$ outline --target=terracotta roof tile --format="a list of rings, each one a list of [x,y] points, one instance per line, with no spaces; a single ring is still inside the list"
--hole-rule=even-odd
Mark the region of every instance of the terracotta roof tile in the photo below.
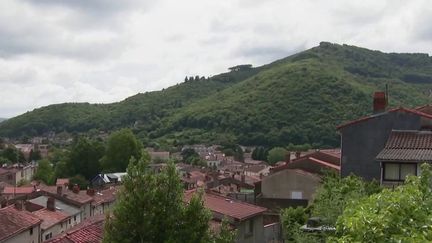
[[[0,242],[23,231],[31,227],[33,227],[41,223],[41,220],[37,217],[29,212],[25,211],[17,210],[13,205],[0,209]]]
[[[319,174],[323,172],[323,169],[328,169],[333,170],[340,171],[340,153],[334,152],[330,152],[330,150],[326,150],[322,151],[316,151],[312,153],[307,154],[296,159],[286,164],[274,168],[270,171],[273,173],[286,169],[300,169],[311,173],[315,173]],[[338,150],[333,150],[336,151]]]
[[[77,193],[75,193],[71,190],[63,189],[62,194],[62,195],[57,194],[57,187],[55,186],[48,186],[40,188],[42,189],[40,190],[49,194],[49,195],[61,200],[61,199],[66,200],[74,204],[81,205],[88,203],[93,201],[93,197],[92,197],[88,195],[87,194],[86,190],[82,190]]]
[[[91,218],[87,220],[82,222],[69,230],[65,233],[58,236],[46,242],[53,243],[97,243],[102,242],[103,236],[103,227],[105,215],[99,215]]]
[[[5,186],[3,190],[3,194],[32,194],[30,193],[34,192],[34,187],[21,187]]]
[[[264,213],[268,209],[261,207],[257,206],[247,203],[239,201],[226,197],[218,195],[209,192],[205,192],[203,198],[205,207],[212,211],[241,221],[255,216]],[[188,202],[196,191],[194,190],[185,192],[185,200]]]
[[[97,206],[103,203],[110,202],[112,202],[116,200],[116,196],[119,190],[118,186],[104,190],[100,191],[101,192],[96,192],[94,196],[93,195],[94,200],[93,205]]]
[[[69,179],[67,178],[58,178],[56,181],[56,185],[65,185],[69,184]]]
[[[380,161],[394,161],[417,162],[432,162],[432,132],[428,131],[399,131],[396,130],[392,131],[386,144],[384,149],[377,155],[376,159]]]
[[[42,220],[41,228],[45,230],[46,229],[48,229],[56,224],[67,220],[70,216],[60,211],[53,211],[46,209],[48,208],[43,208],[43,209],[33,212],[33,214]]]

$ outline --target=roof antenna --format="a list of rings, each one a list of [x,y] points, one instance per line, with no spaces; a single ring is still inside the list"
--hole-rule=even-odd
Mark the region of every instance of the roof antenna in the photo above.
[[[388,83],[386,83],[385,86],[385,92],[386,106],[389,106],[389,96]]]

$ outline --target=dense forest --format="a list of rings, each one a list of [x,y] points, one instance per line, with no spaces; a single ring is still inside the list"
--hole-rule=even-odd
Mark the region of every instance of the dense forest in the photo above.
[[[177,145],[197,143],[214,143],[233,142],[245,145],[255,145],[274,146],[292,144],[309,144],[315,147],[339,146],[339,140],[335,128],[338,124],[371,112],[372,105],[372,93],[377,90],[383,90],[388,83],[390,92],[390,106],[404,106],[411,107],[428,103],[432,92],[432,58],[425,54],[407,54],[385,53],[352,46],[323,42],[316,47],[260,67],[245,65],[231,67],[229,72],[207,78],[201,77],[186,77],[181,83],[160,91],[138,94],[117,103],[105,104],[71,103],[52,105],[40,108],[0,123],[0,136],[15,137],[40,135],[52,131],[56,132],[83,133],[91,131],[111,131],[126,127],[131,128],[138,137],[147,145]]]

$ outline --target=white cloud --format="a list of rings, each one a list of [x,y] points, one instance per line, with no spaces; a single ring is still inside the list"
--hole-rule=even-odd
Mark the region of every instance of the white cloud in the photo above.
[[[251,0],[229,0],[224,1],[194,0],[179,1],[173,0],[147,1],[119,0],[1,0],[0,5],[0,78],[0,117],[10,117],[38,107],[54,103],[71,102],[115,102],[137,93],[165,88],[182,81],[186,75],[209,76],[225,71],[227,67],[243,63],[261,65],[274,60],[317,45],[321,41],[351,44],[391,52],[432,52],[432,29],[431,24],[432,8],[427,0],[402,1],[378,0],[354,1],[332,0],[328,1],[274,0],[265,1]]]

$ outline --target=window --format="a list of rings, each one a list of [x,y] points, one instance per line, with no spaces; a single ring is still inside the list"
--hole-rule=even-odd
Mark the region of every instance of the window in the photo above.
[[[417,164],[413,163],[384,163],[383,166],[383,180],[390,181],[404,181],[407,175],[417,175]]]
[[[50,231],[50,233],[45,235],[45,240],[47,240],[51,238],[52,238],[52,234]]]
[[[74,221],[76,221],[76,214],[74,217]]]
[[[30,235],[33,235],[33,228],[30,228]]]
[[[71,224],[71,219],[69,217],[69,224]]]
[[[13,178],[13,176],[11,175],[7,175],[7,180],[12,180]]]
[[[246,221],[245,224],[245,237],[249,237],[249,236],[253,235],[254,228],[253,219]]]
[[[291,194],[291,199],[303,199],[302,196],[302,192],[300,191],[292,191]]]

